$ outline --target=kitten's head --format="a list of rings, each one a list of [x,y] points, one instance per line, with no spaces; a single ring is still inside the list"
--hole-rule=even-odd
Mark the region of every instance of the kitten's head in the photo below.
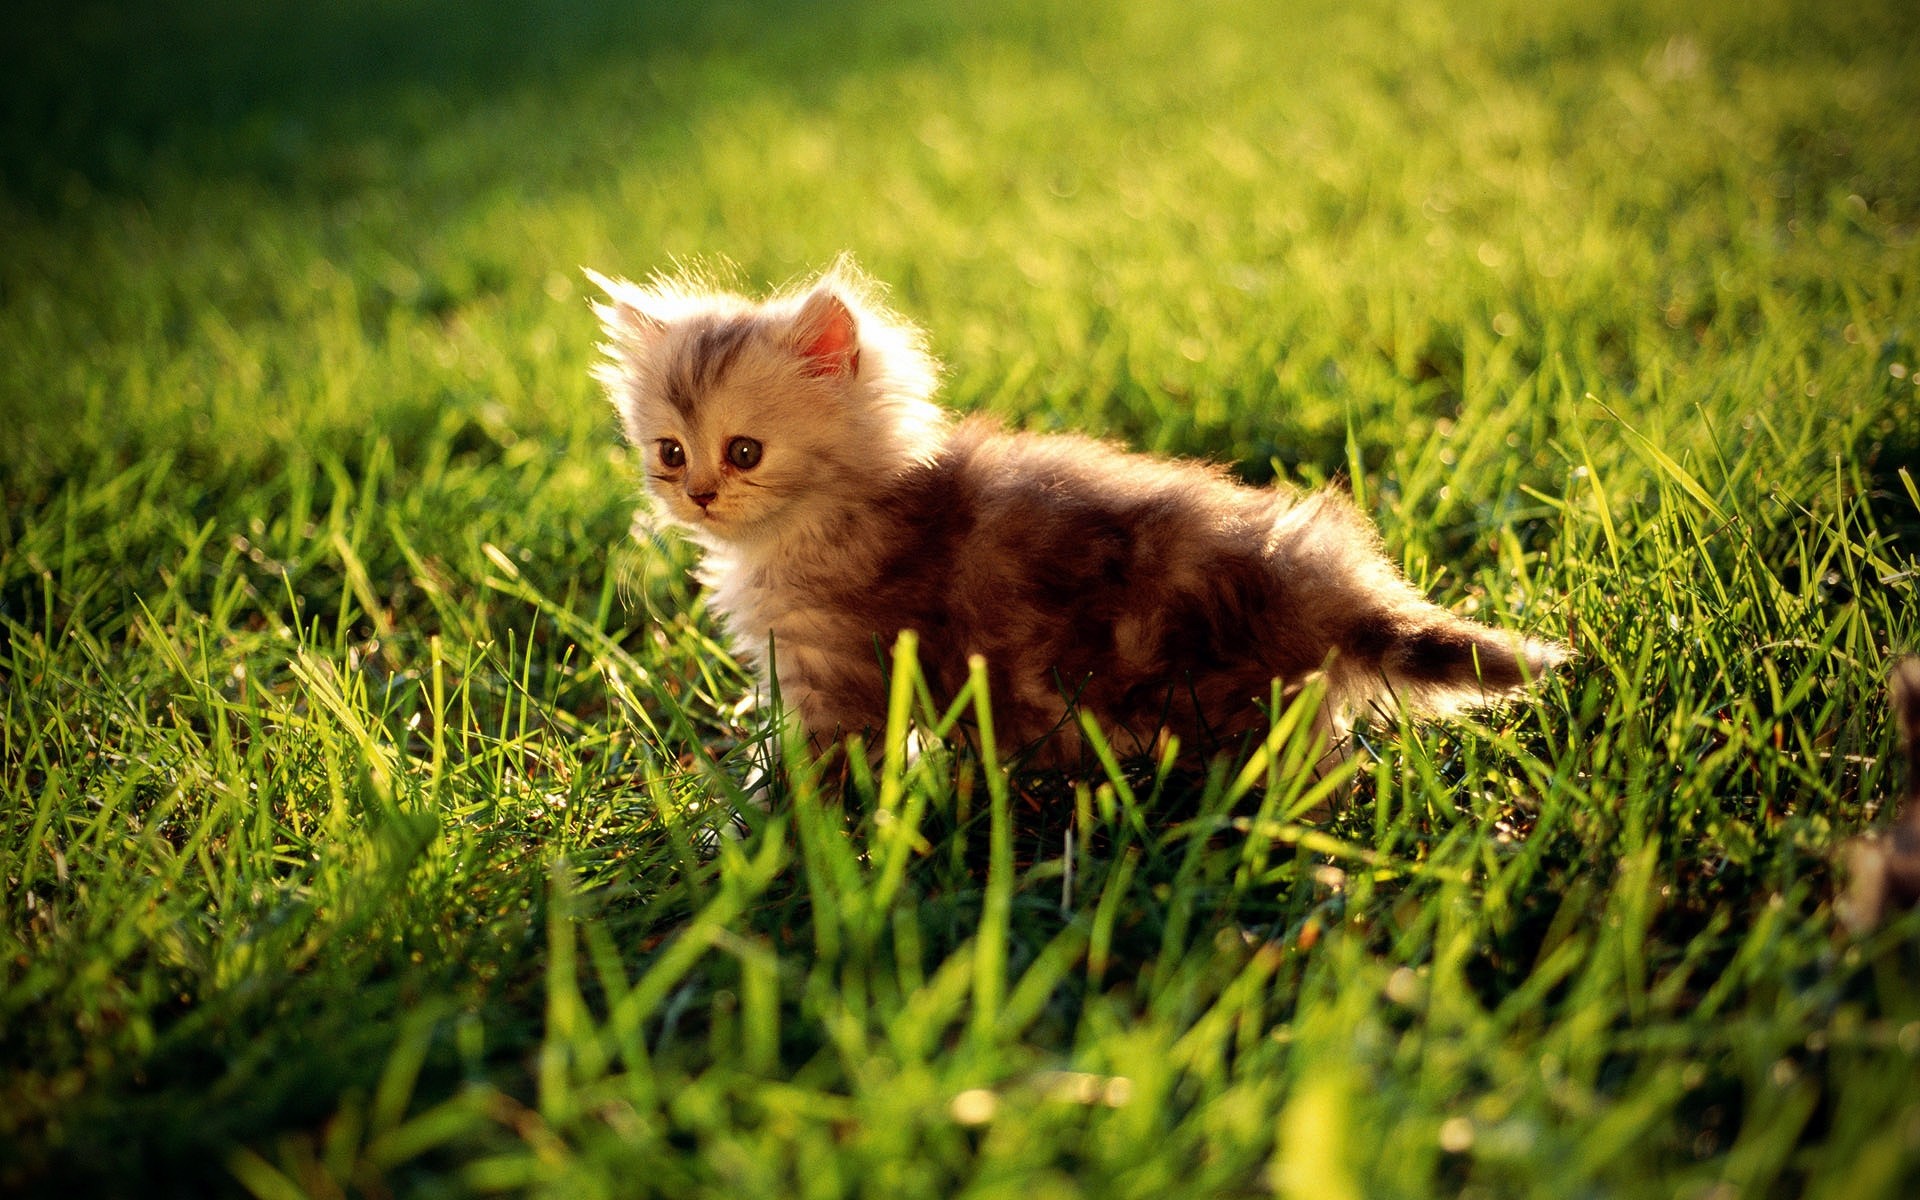
[[[650,491],[667,514],[705,544],[749,545],[806,528],[836,509],[864,502],[895,473],[936,451],[945,415],[930,399],[936,373],[917,330],[874,303],[870,286],[845,259],[808,286],[758,303],[708,287],[693,276],[657,277],[644,286],[587,273],[610,299],[595,307],[606,331],[608,361],[596,369],[632,443],[643,455]]]

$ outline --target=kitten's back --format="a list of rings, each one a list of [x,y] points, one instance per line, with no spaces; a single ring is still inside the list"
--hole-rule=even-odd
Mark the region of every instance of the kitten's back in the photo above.
[[[926,670],[938,686],[957,687],[972,653],[989,661],[998,718],[1012,729],[1009,745],[1054,735],[1075,748],[1067,711],[1072,703],[1090,708],[1131,749],[1148,749],[1165,730],[1192,746],[1218,749],[1265,724],[1272,679],[1292,690],[1323,669],[1331,686],[1330,706],[1347,709],[1395,698],[1421,711],[1444,711],[1511,693],[1564,657],[1560,651],[1453,617],[1418,595],[1388,563],[1370,526],[1343,495],[1245,488],[1215,468],[1130,454],[1081,436],[1011,434],[978,419],[960,423],[931,464],[903,476],[880,507],[888,516],[870,535],[889,547],[867,581],[848,580],[826,604],[843,606],[864,629],[919,629]]]

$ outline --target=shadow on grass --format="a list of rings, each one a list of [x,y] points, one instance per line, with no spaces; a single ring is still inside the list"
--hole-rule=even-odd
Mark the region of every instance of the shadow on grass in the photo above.
[[[0,191],[44,211],[80,187],[136,194],[155,165],[162,162],[198,173],[277,175],[276,164],[340,141],[387,135],[406,122],[409,109],[457,115],[525,88],[562,88],[570,79],[610,65],[632,66],[674,57],[719,59],[754,83],[818,82],[875,60],[866,34],[912,26],[908,38],[884,37],[887,60],[932,46],[935,24],[872,12],[856,0],[814,6],[783,0],[693,6],[660,0],[355,0],[320,6],[226,0],[145,5],[27,0],[10,14],[11,36],[0,40]]]

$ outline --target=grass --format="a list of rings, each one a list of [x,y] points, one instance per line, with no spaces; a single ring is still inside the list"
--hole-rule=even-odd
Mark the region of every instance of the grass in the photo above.
[[[0,150],[0,675],[0,1187],[13,1194],[965,1196],[1179,1195],[1908,1196],[1920,1183],[1920,916],[1855,938],[1833,919],[1845,839],[1883,820],[1902,783],[1880,689],[1893,657],[1920,649],[1914,542],[1920,535],[1920,44],[1899,5],[1514,3],[1016,5],[651,7],[365,2],[311,13],[250,5],[164,6],[141,17],[31,3],[9,48]],[[1540,701],[1443,728],[1376,727],[1331,816],[1311,822],[1284,723],[1270,759],[1200,778],[1133,764],[1078,781],[1008,776],[990,760],[936,753],[831,786],[741,702],[750,685],[715,637],[679,545],[628,539],[637,478],[585,373],[595,338],[578,264],[637,275],[678,258],[726,256],[749,287],[788,280],[850,248],[933,333],[952,405],[1310,483],[1344,472],[1412,577],[1463,612],[1573,639],[1582,657]],[[759,771],[774,803],[739,840],[715,836]]]

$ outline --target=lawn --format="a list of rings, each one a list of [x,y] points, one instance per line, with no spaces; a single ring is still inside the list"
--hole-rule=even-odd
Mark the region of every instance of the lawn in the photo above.
[[[1905,783],[1883,697],[1891,663],[1920,649],[1920,25],[1892,1],[1248,2],[627,5],[604,0],[112,6],[25,0],[0,61],[0,1190],[10,1195],[468,1196],[1418,1196],[1901,1197],[1920,1194],[1920,915],[1854,934],[1837,919],[1848,838],[1887,821]],[[1572,641],[1580,657],[1533,702],[1423,728],[1378,721],[1325,797],[1299,772],[1298,713],[1280,714],[1268,752],[1206,772],[1127,762],[1087,777],[1031,776],[964,752],[901,753],[918,702],[905,669],[881,765],[843,777],[784,744],[705,610],[684,544],[631,533],[640,478],[587,374],[597,336],[581,265],[625,275],[697,261],[755,291],[792,281],[847,249],[931,332],[951,407],[1227,463],[1252,483],[1346,481],[1412,579],[1458,612]]]

